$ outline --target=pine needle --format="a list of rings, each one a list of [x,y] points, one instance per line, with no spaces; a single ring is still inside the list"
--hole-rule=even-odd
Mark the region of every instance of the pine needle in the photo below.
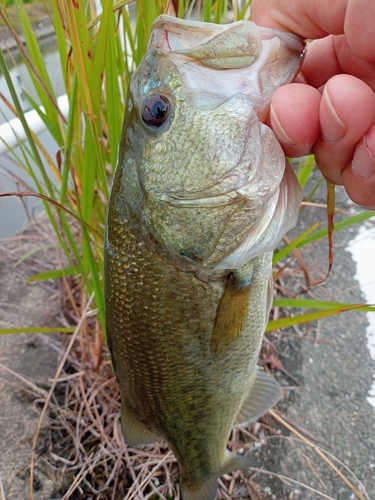
[[[366,500],[365,498],[358,490],[326,456],[320,448],[306,438],[289,424],[272,409],[268,411],[268,413],[291,432],[294,434],[302,441],[316,452],[327,464],[345,483],[353,492],[360,500]]]

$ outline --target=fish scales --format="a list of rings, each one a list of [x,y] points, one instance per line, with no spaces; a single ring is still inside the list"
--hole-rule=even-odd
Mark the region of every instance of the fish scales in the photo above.
[[[298,184],[272,132],[262,123],[273,89],[293,78],[300,66],[303,43],[296,37],[260,28],[247,21],[221,26],[161,16],[154,24],[147,53],[130,84],[118,161],[108,209],[105,251],[105,289],[108,341],[122,397],[122,429],[129,444],[137,446],[165,439],[175,454],[181,470],[180,482],[183,500],[212,500],[215,496],[217,478],[225,472],[254,465],[252,458],[232,455],[226,448],[231,429],[250,422],[261,415],[281,397],[277,382],[256,367],[271,302],[272,249],[295,222],[301,196]]]
[[[268,267],[260,265],[259,278],[253,277],[252,293],[258,296],[254,306],[249,312],[243,334],[228,350],[213,354],[211,348],[212,331],[218,305],[223,291],[196,279],[193,274],[182,271],[163,256],[154,251],[132,231],[128,221],[124,220],[121,230],[112,237],[112,230],[107,237],[115,254],[118,248],[127,248],[127,260],[109,262],[107,272],[116,277],[107,288],[107,299],[114,313],[109,319],[110,345],[117,376],[127,381],[121,392],[124,403],[148,429],[170,443],[180,463],[196,469],[197,460],[203,461],[205,470],[216,470],[218,457],[222,457],[221,467],[225,461],[223,454],[228,437],[255,367],[262,338],[265,318],[264,305],[268,288],[270,261],[269,253],[257,258],[262,261],[268,260]],[[252,324],[261,324],[257,331],[252,328]],[[142,261],[137,255],[142,252]],[[117,226],[112,226],[115,234]]]

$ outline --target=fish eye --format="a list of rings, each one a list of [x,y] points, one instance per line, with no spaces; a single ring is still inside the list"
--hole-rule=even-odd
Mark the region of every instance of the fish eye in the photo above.
[[[150,127],[157,128],[164,124],[167,119],[169,115],[170,109],[170,102],[166,96],[156,94],[151,96],[144,102],[141,115],[144,123]]]

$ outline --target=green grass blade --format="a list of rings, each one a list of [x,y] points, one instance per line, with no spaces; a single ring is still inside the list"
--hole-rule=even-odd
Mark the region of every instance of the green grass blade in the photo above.
[[[215,13],[214,22],[218,24],[221,22],[223,16],[224,10],[224,0],[217,0],[215,6]]]
[[[323,176],[321,176],[321,177],[317,183],[315,185],[308,196],[306,196],[306,201],[310,201],[314,199],[313,198],[315,194],[318,190],[320,186],[324,183],[325,180]]]
[[[87,230],[83,227],[83,236],[84,238],[83,243],[84,261],[87,265],[87,269],[90,274],[91,293],[92,292],[96,293],[94,298],[101,324],[103,328],[103,332],[105,332],[105,311],[103,285],[102,281],[100,276],[103,276],[103,267],[99,268],[99,264],[98,260],[93,253],[90,236]]]
[[[365,211],[358,214],[346,218],[341,221],[335,223],[335,230],[336,232],[342,229],[349,227],[353,225],[367,220],[375,216],[375,212],[371,211]],[[309,237],[305,239],[297,245],[297,249],[301,247],[314,242],[328,235],[328,229],[322,229]]]
[[[56,246],[55,244],[51,244],[47,245],[42,245],[35,248],[34,248],[25,254],[14,264],[14,268],[18,266],[30,257],[36,254],[41,251],[53,248],[57,247]]]
[[[124,108],[121,98],[119,83],[117,64],[118,59],[121,58],[121,53],[119,58],[116,53],[118,48],[115,38],[115,27],[113,15],[110,9],[107,14],[108,18],[108,40],[106,58],[106,106],[107,112],[108,134],[110,156],[112,172],[114,172],[117,160],[117,151],[121,133]]]
[[[273,265],[274,265],[285,257],[295,248],[301,245],[303,242],[311,232],[315,231],[318,226],[320,225],[320,221],[318,221],[309,228],[288,245],[286,246],[281,250],[276,252],[275,253],[273,257]]]
[[[46,112],[45,108],[41,109],[38,104],[27,91],[23,88],[23,94],[31,105],[32,109],[36,111],[41,119],[44,123],[47,129],[55,140],[57,144],[61,146],[63,143],[61,132],[56,113],[54,112],[52,113],[56,116],[52,116],[50,112]]]
[[[247,12],[251,5],[252,1],[253,0],[246,0],[243,4],[242,8],[238,11],[238,14],[236,20],[244,20]]]
[[[183,17],[184,19],[185,9],[185,1],[183,0],[179,0],[178,5],[178,10],[177,17],[182,19]]]
[[[305,314],[282,318],[281,319],[269,321],[265,330],[266,332],[299,324],[317,320],[322,319],[326,317],[337,315],[347,311],[353,310],[357,310],[361,311],[365,310],[370,306],[357,305],[359,304],[351,305],[346,306],[334,307],[323,310]],[[374,307],[371,311],[375,311]]]
[[[212,0],[204,0],[203,13],[203,20],[206,22],[212,22]]]
[[[50,18],[53,23],[57,39],[57,43],[60,63],[61,69],[66,87],[69,88],[69,83],[68,60],[68,50],[66,40],[65,32],[63,23],[61,21],[63,15],[62,8],[58,0],[52,0],[51,2],[53,15]]]
[[[25,10],[23,0],[14,0],[19,10],[19,17],[22,27],[22,31],[24,35],[26,44],[34,67],[33,73],[30,75],[36,77],[36,73],[44,84],[44,88],[47,88],[50,95],[54,98],[56,98],[53,87],[50,80],[49,75],[46,69],[36,36],[35,35],[30,21]],[[35,78],[34,84],[37,90],[39,90],[42,103],[45,104],[44,100],[45,94],[42,92],[43,88],[39,87],[39,83]],[[26,59],[26,65],[28,62]],[[48,106],[48,100],[46,102]]]
[[[329,309],[353,307],[354,306],[358,308],[359,310],[367,312],[375,312],[375,308],[373,305],[363,304],[355,304],[345,303],[326,301],[307,299],[275,299],[273,303],[273,307],[289,307],[305,309]]]
[[[27,53],[18,36],[14,33],[19,48],[25,63],[29,69],[29,73],[35,89],[44,108],[49,117],[49,121],[53,123],[52,127],[55,133],[55,137],[60,146],[62,143],[62,138],[59,123],[60,114],[57,105],[56,97],[46,69],[42,55],[35,35],[25,10],[22,0],[15,0],[18,7],[19,18],[22,26],[22,30],[25,37],[26,45],[29,53]],[[9,28],[9,23],[7,23]]]
[[[297,177],[302,188],[303,189],[304,189],[311,175],[311,174],[315,167],[315,162],[314,155],[309,155],[311,156],[306,157],[300,164],[296,172]]]
[[[23,128],[26,135],[29,146],[31,150],[31,155],[33,160],[37,165],[42,175],[45,184],[49,194],[49,196],[53,197],[53,187],[48,176],[46,172],[38,150],[35,143],[33,136],[25,118],[23,110],[19,100],[11,78],[10,73],[2,53],[0,53],[0,67],[2,71],[4,77],[14,103],[17,114],[17,116],[20,120]],[[36,179],[35,174],[34,176],[34,182]]]
[[[61,278],[65,276],[78,275],[80,272],[80,267],[76,267],[62,268],[48,271],[34,275],[27,279],[26,283],[41,281],[44,281],[52,279],[57,279]]]
[[[10,328],[0,329],[0,335],[10,334],[33,333],[74,333],[75,328],[62,327],[27,327],[23,328],[21,327],[19,328]]]
[[[69,111],[69,113],[65,137],[66,137],[64,147],[62,151],[63,157],[61,182],[60,195],[59,199],[61,205],[67,203],[68,184],[71,172],[72,150],[72,144],[75,131],[74,128],[75,113]],[[69,109],[76,109],[78,97],[78,83],[76,73],[74,73],[71,92],[69,98]],[[81,162],[76,159],[75,165],[78,166]]]

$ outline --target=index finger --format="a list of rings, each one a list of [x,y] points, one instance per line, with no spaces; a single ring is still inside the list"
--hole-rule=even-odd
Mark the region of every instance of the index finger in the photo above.
[[[348,44],[347,38],[344,34],[339,36],[329,36],[323,39],[313,41],[308,47],[305,59],[302,68],[302,74],[305,82],[317,88],[324,86],[329,79],[336,75],[344,73],[354,76],[362,80],[375,92],[375,59],[372,63],[354,55]]]
[[[368,61],[375,61],[375,31],[373,27],[373,20],[375,16],[375,3],[371,0],[331,0],[327,3],[327,0],[253,0],[251,10],[251,19],[258,25],[295,33],[304,39],[316,39],[325,37],[330,34],[336,35],[345,34],[350,48],[354,55]]]
[[[313,39],[322,38],[330,34],[340,34],[344,33],[345,10],[345,2],[340,2],[321,0],[253,0],[251,7],[251,20],[257,24],[263,26],[294,33],[305,39]]]

